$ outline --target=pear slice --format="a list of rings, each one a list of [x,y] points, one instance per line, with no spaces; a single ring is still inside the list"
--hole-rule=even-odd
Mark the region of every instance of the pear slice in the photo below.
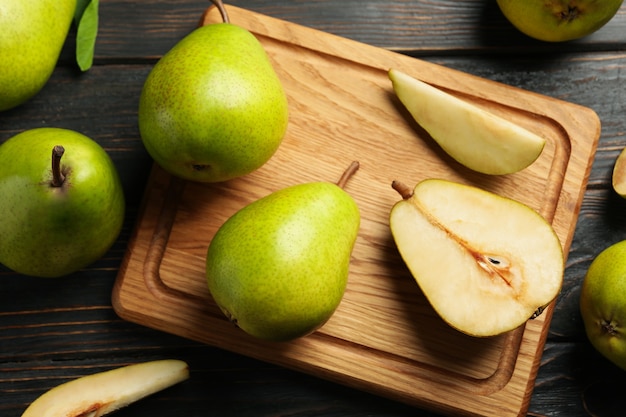
[[[612,186],[616,193],[623,198],[626,198],[626,147],[620,153],[617,158],[613,169],[612,176]]]
[[[434,309],[449,325],[466,334],[479,337],[494,336],[515,329],[540,312],[558,295],[562,284],[564,268],[564,257],[561,244],[551,225],[534,210],[520,202],[475,187],[440,179],[428,179],[419,183],[413,190],[395,181],[392,186],[404,197],[394,205],[390,213],[390,228],[400,254],[424,294]]]
[[[188,366],[184,361],[169,359],[141,363],[127,366],[78,378],[57,386],[46,392],[36,399],[23,413],[21,417],[98,417],[119,409],[145,397],[187,379],[189,375]]]
[[[458,98],[395,69],[391,69],[388,74],[396,94],[415,120],[440,146],[448,154],[459,163],[477,172],[493,175],[502,175],[518,172],[532,164],[540,155],[545,145],[546,140],[514,123]]]

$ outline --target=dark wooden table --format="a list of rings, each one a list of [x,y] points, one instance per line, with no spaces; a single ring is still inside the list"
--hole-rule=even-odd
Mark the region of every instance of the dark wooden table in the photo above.
[[[105,257],[84,270],[60,279],[38,279],[18,275],[0,266],[0,417],[18,417],[30,402],[46,390],[69,379],[130,363],[175,356],[190,363],[192,379],[119,412],[117,416],[434,416],[429,412],[120,320],[111,307],[111,291],[137,216],[143,190],[152,162],[142,146],[137,127],[137,103],[143,82],[155,61],[196,25],[207,0],[102,0],[100,7],[100,26],[94,68],[81,75],[73,61],[74,46],[72,33],[50,82],[32,101],[14,110],[0,113],[0,143],[24,129],[45,126],[65,127],[80,131],[100,142],[111,155],[123,179],[128,205],[125,228],[114,246]],[[525,37],[512,28],[498,10],[495,1],[330,1],[234,0],[230,3],[261,13],[423,59],[494,80],[593,108],[602,119],[602,132],[567,264],[564,287],[559,297],[531,401],[529,415],[578,417],[590,415],[625,416],[626,374],[596,353],[586,339],[578,309],[579,288],[590,262],[606,246],[626,238],[626,203],[611,190],[610,182],[613,163],[626,142],[626,5],[604,29],[582,40],[558,44],[541,43]]]

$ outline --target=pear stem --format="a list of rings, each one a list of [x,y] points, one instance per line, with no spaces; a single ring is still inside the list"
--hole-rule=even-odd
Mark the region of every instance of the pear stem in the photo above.
[[[224,23],[230,23],[230,20],[228,14],[222,1],[223,0],[210,0],[218,9]]]
[[[413,190],[405,184],[399,181],[395,180],[393,181],[392,182],[392,188],[398,192],[404,200],[411,198],[413,194]]]
[[[344,189],[348,181],[356,172],[359,169],[360,165],[358,161],[353,161],[350,165],[344,172],[336,184],[341,188]]]
[[[51,185],[54,187],[61,187],[65,181],[65,177],[62,172],[61,167],[61,159],[65,151],[64,147],[60,145],[53,146],[52,155],[52,180]]]

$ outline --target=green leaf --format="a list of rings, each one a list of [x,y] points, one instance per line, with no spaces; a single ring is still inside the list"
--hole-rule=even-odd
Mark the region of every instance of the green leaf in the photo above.
[[[76,60],[81,70],[86,71],[91,68],[93,61],[96,39],[98,31],[98,16],[99,0],[78,0],[75,13],[74,20],[77,27],[76,44]]]

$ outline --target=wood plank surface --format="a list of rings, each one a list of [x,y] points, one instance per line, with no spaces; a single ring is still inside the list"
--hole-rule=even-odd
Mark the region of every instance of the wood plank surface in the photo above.
[[[438,413],[386,399],[302,373],[125,321],[115,314],[111,305],[111,291],[139,212],[139,205],[152,162],[143,149],[136,125],[137,101],[141,86],[153,63],[195,25],[207,0],[102,0],[100,26],[94,67],[87,73],[79,73],[72,58],[74,32],[69,37],[61,60],[48,84],[32,101],[13,111],[0,113],[0,143],[25,128],[55,125],[81,130],[105,146],[120,171],[128,201],[127,218],[121,236],[106,256],[91,266],[59,280],[42,280],[18,275],[0,266],[0,416],[19,417],[29,402],[54,385],[74,377],[138,361],[174,357],[188,361],[193,372],[190,381],[115,413],[118,417],[221,416],[307,416],[436,417]],[[592,410],[601,417],[622,417],[626,402],[620,390],[626,385],[626,374],[601,357],[586,340],[577,306],[580,285],[591,260],[605,247],[626,237],[626,203],[611,190],[610,175],[616,156],[626,144],[626,69],[626,5],[607,26],[588,38],[562,44],[545,44],[526,38],[511,28],[491,1],[354,1],[232,0],[231,4],[374,45],[381,46],[458,70],[592,108],[602,119],[602,132],[566,266],[564,288],[556,304],[527,416],[588,417]]]
[[[511,26],[501,13],[495,1],[472,0],[468,1],[412,1],[408,0],[380,2],[354,0],[281,2],[262,0],[234,0],[227,3],[263,14],[383,48],[419,56],[431,54],[447,55],[496,53],[501,54],[539,53],[548,54],[592,50],[614,50],[623,45],[623,35],[626,31],[626,10],[622,9],[601,31],[572,43],[552,44],[531,40]],[[102,19],[108,24],[102,28],[98,45],[98,59],[105,60],[125,58],[155,58],[167,50],[196,24],[200,14],[210,3],[206,0],[177,0],[175,8],[168,1],[154,1],[148,7],[135,0],[110,0],[102,2],[101,9]]]
[[[289,132],[279,151],[261,170],[243,178],[216,185],[187,184],[179,191],[179,183],[157,168],[150,179],[138,225],[122,267],[113,300],[117,312],[128,320],[407,402],[454,415],[519,415],[525,413],[549,322],[550,312],[531,322],[524,329],[501,337],[486,339],[469,338],[449,328],[432,311],[404,267],[389,237],[387,215],[397,197],[389,185],[394,178],[416,181],[428,177],[442,177],[473,184],[527,203],[551,221],[567,252],[600,131],[599,121],[593,111],[394,53],[232,7],[231,18],[257,35],[270,55],[288,93],[291,112]],[[318,333],[291,343],[279,345],[252,340],[230,324],[211,301],[204,278],[204,257],[212,234],[236,209],[270,192],[295,183],[327,178],[335,170],[337,177],[352,159],[359,160],[363,166],[348,186],[362,211],[362,229],[353,255],[351,275],[344,300],[332,319]],[[422,132],[421,136],[393,96],[386,70],[391,67],[401,69],[530,128],[549,140],[542,157],[523,173],[504,177],[486,177],[464,169],[437,150]]]

